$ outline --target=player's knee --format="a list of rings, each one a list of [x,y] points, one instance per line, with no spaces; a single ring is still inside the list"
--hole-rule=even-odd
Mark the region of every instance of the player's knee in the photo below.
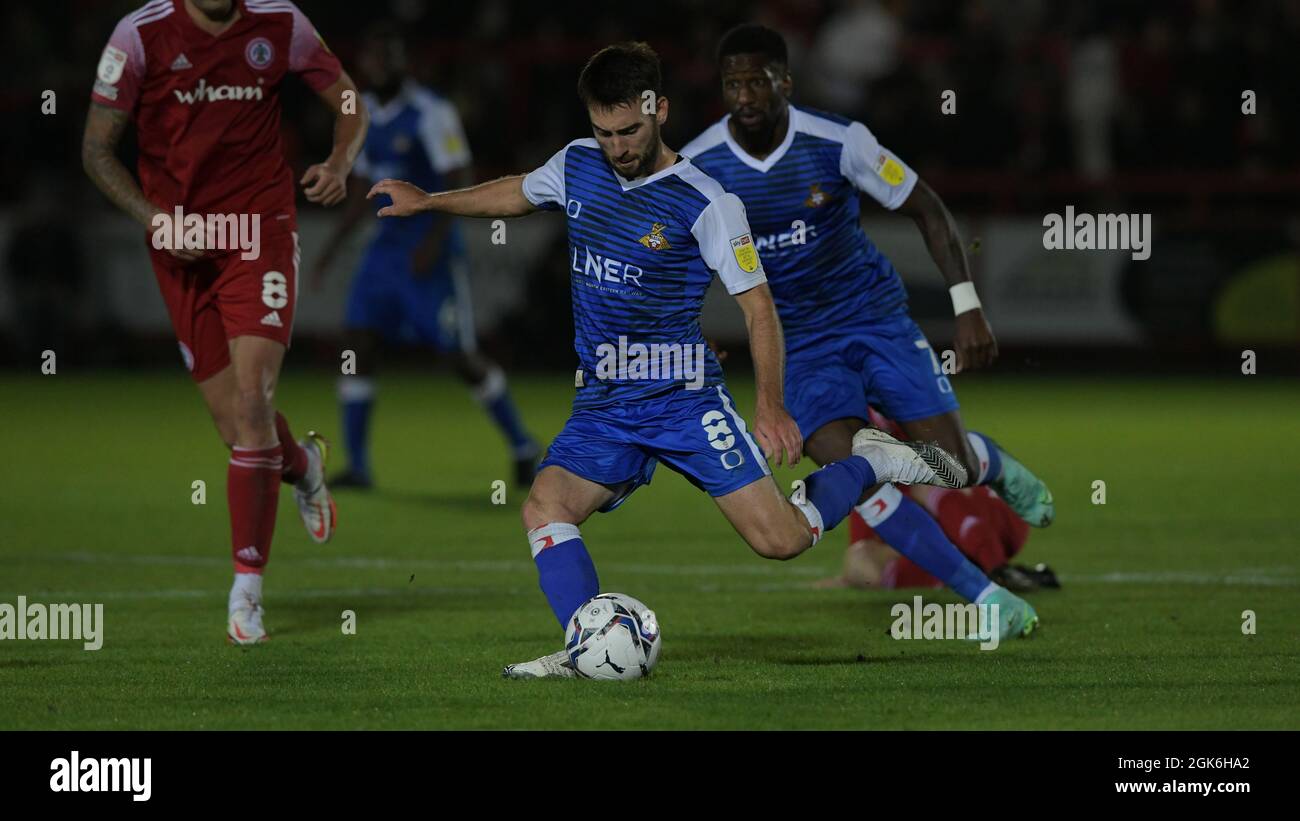
[[[271,423],[274,418],[274,412],[272,400],[269,392],[256,387],[237,389],[233,402],[234,428],[239,429],[261,428]]]
[[[521,507],[521,517],[525,530],[530,531],[547,524],[557,522],[577,523],[573,513],[559,500],[549,500],[535,492],[531,492]]]
[[[783,528],[778,530],[763,530],[758,533],[748,535],[747,541],[754,552],[763,558],[781,561],[786,561],[794,558],[802,553],[806,547],[807,534],[802,532]]]

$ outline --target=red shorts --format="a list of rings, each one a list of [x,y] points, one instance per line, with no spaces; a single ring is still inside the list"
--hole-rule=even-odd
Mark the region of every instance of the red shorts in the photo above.
[[[264,232],[260,240],[260,253],[256,259],[242,260],[239,251],[223,252],[186,265],[165,251],[149,247],[151,262],[178,341],[184,363],[195,382],[204,382],[230,364],[228,341],[238,336],[262,336],[289,346],[298,292],[299,250],[297,232]]]

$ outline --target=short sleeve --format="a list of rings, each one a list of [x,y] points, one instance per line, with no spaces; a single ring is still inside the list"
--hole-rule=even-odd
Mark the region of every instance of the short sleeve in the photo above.
[[[566,201],[565,194],[564,167],[569,146],[567,145],[552,156],[545,164],[526,175],[522,185],[525,198],[536,207],[552,210],[564,207]]]
[[[419,134],[434,170],[442,174],[470,165],[471,157],[466,137],[456,109],[450,102],[440,100],[425,111],[420,123]]]
[[[318,92],[334,84],[342,74],[342,67],[336,56],[331,52],[307,17],[294,5],[292,9],[293,23],[289,54],[289,71],[299,75],[312,90]]]
[[[873,134],[861,122],[853,122],[847,129],[842,149],[840,168],[842,175],[853,183],[856,188],[869,195],[885,208],[891,210],[897,209],[909,196],[916,183],[917,175],[892,152],[880,145]]]
[[[94,102],[113,108],[129,112],[134,110],[145,74],[145,52],[138,28],[128,17],[124,17],[118,24],[102,54],[98,66],[91,97]]]
[[[767,281],[761,264],[742,202],[735,194],[726,193],[714,200],[702,211],[692,229],[705,263],[718,274],[730,294],[737,294],[751,289]]]

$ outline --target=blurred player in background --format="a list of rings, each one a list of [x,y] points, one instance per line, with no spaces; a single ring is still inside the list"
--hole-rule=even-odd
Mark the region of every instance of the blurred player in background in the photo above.
[[[445,355],[506,439],[513,461],[516,484],[529,486],[540,450],[521,422],[500,367],[477,351],[463,238],[454,217],[428,212],[412,219],[381,221],[354,278],[346,314],[346,343],[356,354],[357,373],[340,377],[339,391],[349,464],[347,472],[331,479],[331,486],[370,488],[369,426],[374,397],[375,360],[381,341],[408,341]],[[405,42],[395,24],[379,23],[366,33],[357,64],[368,89],[363,98],[371,118],[370,132],[353,171],[358,178],[344,214],[313,269],[312,285],[319,285],[349,235],[370,213],[364,195],[371,181],[388,177],[403,178],[427,190],[462,189],[472,184],[471,154],[454,105],[408,77]]]
[[[787,50],[782,35],[759,24],[741,24],[724,35],[718,50],[723,96],[729,114],[683,148],[683,153],[745,203],[787,337],[786,389],[790,410],[805,438],[805,453],[821,465],[847,456],[869,401],[898,421],[913,440],[934,442],[963,460],[973,484],[990,484],[1028,523],[1045,527],[1055,515],[1048,487],[984,435],[964,430],[950,382],[923,334],[907,313],[907,294],[895,268],[864,234],[859,223],[859,193],[866,193],[885,207],[914,218],[937,265],[951,287],[957,322],[957,369],[985,366],[994,360],[997,346],[977,300],[962,246],[951,217],[939,197],[893,154],[881,146],[864,124],[791,105]],[[883,538],[970,601],[995,603],[1007,593],[958,552],[930,516],[893,486],[884,485],[857,508]],[[1026,634],[1036,626],[1037,616],[1026,621]]]
[[[281,480],[292,485],[303,522],[314,542],[329,541],[336,527],[337,511],[324,482],[325,443],[313,434],[296,443],[285,418],[274,408],[275,387],[290,338],[298,292],[298,249],[294,180],[280,141],[280,85],[287,74],[298,74],[335,114],[333,149],[326,160],[307,169],[300,181],[308,201],[331,206],[344,200],[346,179],[366,134],[366,113],[345,111],[345,99],[355,100],[355,86],[304,15],[288,0],[154,0],[120,20],[101,57],[83,140],[83,164],[87,174],[113,203],[151,232],[149,255],[186,364],[230,452],[227,482],[235,576],[228,603],[228,639],[235,644],[263,642],[262,574],[269,557]],[[253,232],[251,258],[210,228],[179,247],[165,240],[176,210],[208,220],[221,216],[245,217]],[[135,121],[139,151],[139,184],[115,153],[130,121]]]
[[[954,458],[928,443],[901,443],[879,430],[860,430],[845,458],[806,476],[805,491],[787,499],[773,480],[765,456],[797,462],[803,443],[782,399],[784,346],[780,324],[740,201],[659,139],[669,112],[657,55],[643,43],[624,43],[601,50],[585,65],[577,85],[595,137],[572,141],[530,174],[507,177],[464,190],[430,194],[407,182],[382,179],[369,194],[392,198],[379,216],[407,216],[432,210],[472,217],[517,217],[545,209],[566,214],[578,374],[572,414],[550,447],[521,513],[543,592],[563,631],[579,606],[600,592],[597,574],[578,527],[594,513],[612,511],[650,480],[660,460],[713,497],[720,511],[757,554],[772,559],[793,559],[841,521],[879,478],[962,486],[966,473]],[[746,315],[758,397],[752,438],[724,383],[721,367],[705,343],[699,323],[704,294],[716,273]],[[601,349],[666,346],[699,361],[694,380],[680,367],[605,366]],[[506,678],[575,677],[567,652],[561,651],[504,668]],[[1006,607],[1005,630],[1019,630],[1026,610]]]

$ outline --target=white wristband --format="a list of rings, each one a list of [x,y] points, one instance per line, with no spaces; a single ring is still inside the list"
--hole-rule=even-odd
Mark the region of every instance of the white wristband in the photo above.
[[[949,291],[952,301],[954,316],[973,310],[977,310],[982,307],[973,282],[967,281],[950,287]]]

